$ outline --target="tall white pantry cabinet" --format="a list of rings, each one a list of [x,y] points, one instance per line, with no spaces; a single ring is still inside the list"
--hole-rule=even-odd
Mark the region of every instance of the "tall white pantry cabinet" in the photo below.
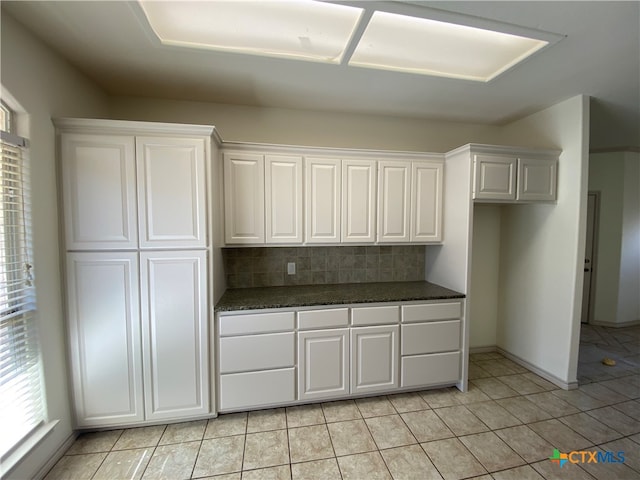
[[[60,171],[65,234],[67,314],[76,426],[80,428],[136,424],[210,415],[208,334],[209,290],[207,286],[209,246],[207,222],[207,189],[213,127],[98,120],[61,119],[56,121],[59,137]]]

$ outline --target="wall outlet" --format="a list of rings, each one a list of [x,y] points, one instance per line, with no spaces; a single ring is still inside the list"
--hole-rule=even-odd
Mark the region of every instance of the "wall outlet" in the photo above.
[[[290,275],[295,275],[296,273],[296,264],[293,262],[288,262],[287,265],[287,274]]]

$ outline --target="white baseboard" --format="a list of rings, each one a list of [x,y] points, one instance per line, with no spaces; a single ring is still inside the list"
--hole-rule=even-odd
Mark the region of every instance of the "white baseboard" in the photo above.
[[[607,327],[618,328],[622,328],[636,326],[640,325],[640,320],[632,320],[634,321],[620,322],[595,321],[589,322],[589,325],[602,326]]]
[[[64,455],[71,446],[78,436],[78,431],[73,431],[71,435],[66,439],[51,457],[39,470],[33,477],[34,480],[42,480],[47,474]]]
[[[552,383],[565,390],[572,390],[578,388],[578,381],[568,383],[560,379],[554,375],[533,365],[527,361],[496,346],[496,350],[507,358],[520,365]]]
[[[470,354],[481,353],[487,353],[496,352],[498,348],[494,345],[492,346],[475,347],[471,347],[469,348],[469,352]]]

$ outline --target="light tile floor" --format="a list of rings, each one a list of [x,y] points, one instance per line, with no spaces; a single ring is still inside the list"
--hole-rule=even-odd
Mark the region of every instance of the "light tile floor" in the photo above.
[[[467,478],[503,480],[550,479],[640,479],[640,327],[617,329],[582,326],[579,372],[580,389],[565,391],[496,353],[471,354],[469,392],[462,393],[452,388],[225,415],[210,420],[82,434],[45,479],[167,479],[214,478],[219,480],[340,479],[348,480],[403,479],[458,479]],[[549,460],[555,447],[564,453],[574,450],[625,452],[625,463],[567,464],[561,468]],[[605,355],[617,360],[616,367],[606,367],[600,362]]]

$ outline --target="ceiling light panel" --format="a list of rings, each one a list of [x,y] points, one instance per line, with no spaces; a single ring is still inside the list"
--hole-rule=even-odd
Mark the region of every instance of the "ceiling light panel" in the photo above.
[[[357,25],[363,10],[355,7],[303,0],[256,1],[234,0],[192,1],[153,1],[139,1],[150,25],[163,44],[219,50],[231,52],[283,57],[339,64]]]
[[[449,23],[428,19],[375,11],[350,60],[348,65],[372,68],[393,70],[487,82],[548,44],[546,41],[462,25]]]

